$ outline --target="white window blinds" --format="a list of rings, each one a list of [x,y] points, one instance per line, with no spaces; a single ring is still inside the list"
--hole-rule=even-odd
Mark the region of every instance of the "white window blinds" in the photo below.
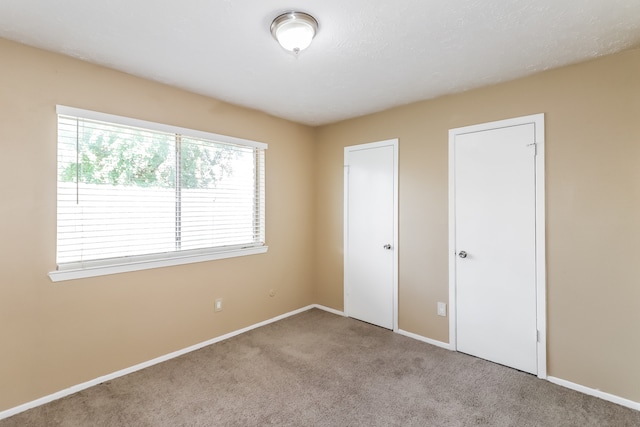
[[[57,264],[59,269],[77,269],[85,266],[119,264],[147,259],[155,255],[172,256],[262,246],[265,241],[265,195],[264,182],[266,144],[163,125],[58,106]]]

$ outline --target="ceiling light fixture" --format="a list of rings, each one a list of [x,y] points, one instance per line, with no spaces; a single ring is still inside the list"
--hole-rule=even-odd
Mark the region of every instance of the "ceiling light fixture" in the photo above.
[[[318,22],[311,15],[301,12],[290,11],[280,15],[274,19],[271,25],[271,32],[273,36],[283,48],[297,55],[309,46],[318,29]]]

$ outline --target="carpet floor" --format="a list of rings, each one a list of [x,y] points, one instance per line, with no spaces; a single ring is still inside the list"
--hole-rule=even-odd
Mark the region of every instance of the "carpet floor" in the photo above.
[[[558,386],[522,372],[479,359],[426,344],[362,322],[313,309],[177,358],[108,382],[0,421],[0,427],[48,426],[414,426],[640,426],[640,412]]]

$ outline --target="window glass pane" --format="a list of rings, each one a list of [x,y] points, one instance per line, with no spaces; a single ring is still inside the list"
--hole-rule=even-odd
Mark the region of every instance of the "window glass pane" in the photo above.
[[[253,148],[207,142],[188,138],[181,138],[181,181],[182,185],[181,204],[181,249],[189,249],[254,243],[254,237],[255,161]]]
[[[60,122],[60,132],[58,192],[58,262],[83,261],[116,257],[165,252],[175,250],[175,139],[173,135],[148,132],[142,130],[80,120],[65,119]]]

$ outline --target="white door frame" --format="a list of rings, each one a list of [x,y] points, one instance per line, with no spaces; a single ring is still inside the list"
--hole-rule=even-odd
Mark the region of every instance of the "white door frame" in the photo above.
[[[394,158],[393,161],[393,177],[394,181],[393,186],[393,271],[393,295],[392,299],[393,319],[393,331],[397,332],[398,328],[398,232],[398,185],[399,179],[398,163],[399,143],[398,138],[376,142],[344,147],[344,159],[346,160],[348,152],[357,150],[384,147],[389,146],[393,147]],[[344,168],[344,216],[343,220],[344,228],[344,267],[343,284],[344,312],[346,316],[349,316],[348,300],[347,295],[348,286],[347,279],[348,266],[346,260],[349,245],[348,238],[348,199],[349,195],[348,184],[348,166],[345,161]]]
[[[545,380],[547,376],[546,333],[546,294],[545,203],[544,126],[544,113],[463,127],[449,130],[449,293],[449,341],[451,350],[457,351],[456,322],[456,265],[455,242],[456,235],[455,222],[455,167],[454,142],[457,135],[500,128],[534,123],[536,148],[535,167],[536,176],[535,181],[536,192],[535,197],[535,211],[536,272],[536,311],[538,336],[537,349],[537,377]]]

